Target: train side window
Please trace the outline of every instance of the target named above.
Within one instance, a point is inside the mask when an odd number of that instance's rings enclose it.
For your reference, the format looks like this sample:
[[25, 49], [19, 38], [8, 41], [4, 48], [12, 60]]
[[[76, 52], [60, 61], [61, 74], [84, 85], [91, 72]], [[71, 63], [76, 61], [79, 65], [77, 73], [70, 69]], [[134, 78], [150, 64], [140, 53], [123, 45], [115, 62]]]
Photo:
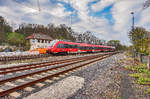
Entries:
[[67, 44], [62, 44], [64, 45], [63, 48], [69, 48], [69, 45]]
[[72, 45], [68, 45], [68, 48], [72, 48]]
[[77, 48], [77, 45], [72, 45], [72, 48]]
[[87, 48], [89, 47], [85, 47], [85, 50], [89, 49]]
[[71, 45], [71, 48], [74, 48], [74, 45]]
[[89, 47], [86, 47], [86, 50], [89, 50]]
[[74, 45], [74, 48], [77, 48], [77, 45]]
[[82, 46], [79, 46], [79, 49], [82, 50]]
[[82, 46], [82, 50], [84, 50], [84, 46]]
[[80, 49], [80, 46], [78, 44], [77, 48]]
[[82, 50], [83, 50], [83, 46], [80, 46], [79, 49]]

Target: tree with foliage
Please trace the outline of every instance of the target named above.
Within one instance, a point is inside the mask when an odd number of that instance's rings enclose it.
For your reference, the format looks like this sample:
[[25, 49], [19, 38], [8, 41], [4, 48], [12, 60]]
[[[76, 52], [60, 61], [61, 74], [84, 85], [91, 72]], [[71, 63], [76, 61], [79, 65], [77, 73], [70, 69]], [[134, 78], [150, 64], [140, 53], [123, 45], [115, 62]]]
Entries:
[[32, 34], [33, 33], [37, 33], [49, 35], [51, 37], [55, 39], [59, 39], [66, 40], [75, 41], [75, 38], [69, 33], [68, 28], [65, 24], [60, 24], [59, 26], [55, 26], [52, 24], [48, 24], [47, 26], [36, 24], [27, 24], [23, 23], [25, 24], [21, 24], [17, 30], [15, 30], [15, 32], [23, 34], [27, 37], [28, 36]]
[[85, 43], [92, 44], [102, 45], [102, 40], [101, 40], [92, 34], [92, 32], [88, 31], [84, 32], [83, 34], [79, 34], [77, 35], [73, 34], [75, 37], [77, 42]]
[[146, 0], [143, 5], [143, 9], [145, 9], [149, 7], [150, 5], [150, 0]]
[[145, 28], [140, 27], [136, 27], [135, 29], [129, 32], [129, 36], [130, 40], [133, 45], [134, 50], [137, 52], [144, 53], [144, 54], [148, 54], [150, 52], [149, 48], [150, 42], [150, 33], [148, 31], [147, 32]]
[[25, 46], [25, 38], [23, 34], [21, 34], [14, 32], [12, 32], [8, 35], [7, 40], [10, 45], [14, 45], [19, 47], [24, 46]]
[[128, 48], [126, 46], [121, 44], [119, 40], [111, 40], [107, 42], [107, 45], [109, 46], [113, 46], [117, 49], [115, 50], [126, 50]]
[[0, 44], [4, 43], [5, 42], [6, 44], [6, 39], [8, 34], [11, 32], [12, 32], [12, 28], [1, 15], [0, 17]]

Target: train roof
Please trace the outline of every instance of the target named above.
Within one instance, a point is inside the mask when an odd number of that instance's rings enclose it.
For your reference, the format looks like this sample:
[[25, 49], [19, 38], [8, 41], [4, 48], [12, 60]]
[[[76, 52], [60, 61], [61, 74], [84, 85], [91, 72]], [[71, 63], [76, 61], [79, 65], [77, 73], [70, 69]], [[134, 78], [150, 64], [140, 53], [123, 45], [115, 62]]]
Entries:
[[83, 43], [79, 43], [67, 41], [59, 40], [54, 40], [57, 42], [67, 44], [78, 45], [82, 46], [86, 46], [97, 47], [101, 47], [110, 48], [114, 48], [116, 47], [110, 46], [99, 45], [91, 44]]

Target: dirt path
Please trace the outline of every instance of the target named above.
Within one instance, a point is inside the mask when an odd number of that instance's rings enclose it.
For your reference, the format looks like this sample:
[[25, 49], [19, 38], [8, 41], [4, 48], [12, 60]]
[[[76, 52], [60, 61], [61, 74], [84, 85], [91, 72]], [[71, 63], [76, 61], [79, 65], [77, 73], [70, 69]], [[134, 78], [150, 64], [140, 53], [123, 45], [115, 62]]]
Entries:
[[128, 76], [128, 72], [127, 71], [123, 71], [121, 82], [120, 95], [121, 99], [136, 99], [135, 96], [135, 91], [132, 86], [131, 82], [131, 78]]

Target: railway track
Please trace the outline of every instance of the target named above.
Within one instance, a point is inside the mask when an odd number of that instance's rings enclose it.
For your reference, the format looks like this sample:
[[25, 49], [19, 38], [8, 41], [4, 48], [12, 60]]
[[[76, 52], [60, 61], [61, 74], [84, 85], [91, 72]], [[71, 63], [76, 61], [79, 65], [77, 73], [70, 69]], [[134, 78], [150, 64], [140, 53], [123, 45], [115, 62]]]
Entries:
[[[5, 68], [1, 68], [0, 71], [0, 75], [3, 76], [8, 75], [6, 76], [11, 75], [11, 76], [12, 77], [6, 77], [5, 79], [1, 79], [0, 82], [0, 97], [2, 97], [10, 95], [10, 94], [19, 90], [22, 90], [28, 87], [35, 85], [39, 83], [45, 82], [45, 81], [50, 82], [51, 82], [52, 79], [63, 76], [64, 75], [71, 72], [76, 71], [76, 70], [86, 66], [97, 61], [110, 56], [116, 53], [110, 53], [101, 55], [103, 54], [98, 55], [86, 56], [76, 58], [61, 60], [57, 61], [47, 62], [37, 64], [25, 65], [21, 66], [17, 66]], [[20, 74], [16, 76], [12, 76], [13, 74], [17, 74], [20, 73]]]

